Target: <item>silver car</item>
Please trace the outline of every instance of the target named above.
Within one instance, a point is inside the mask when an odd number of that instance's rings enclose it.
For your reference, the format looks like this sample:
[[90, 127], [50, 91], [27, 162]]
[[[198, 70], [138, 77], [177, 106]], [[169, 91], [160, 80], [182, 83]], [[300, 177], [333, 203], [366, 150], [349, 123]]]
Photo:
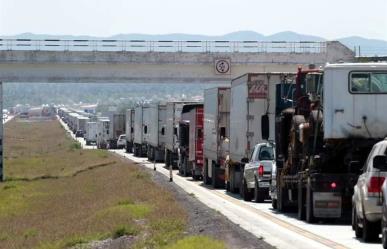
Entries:
[[363, 167], [363, 172], [359, 177], [357, 183], [354, 188], [354, 193], [352, 199], [352, 205], [353, 209], [352, 214], [352, 226], [355, 231], [356, 238], [362, 237], [364, 241], [368, 242], [377, 240], [381, 231], [382, 207], [382, 195], [381, 188], [387, 174], [387, 163], [386, 159], [387, 149], [387, 139], [374, 145]]
[[242, 187], [244, 200], [248, 201], [254, 198], [254, 201], [260, 203], [269, 198], [269, 188], [271, 180], [272, 169], [274, 164], [275, 164], [274, 145], [273, 143], [260, 143], [255, 146], [249, 161], [245, 166], [244, 171]]

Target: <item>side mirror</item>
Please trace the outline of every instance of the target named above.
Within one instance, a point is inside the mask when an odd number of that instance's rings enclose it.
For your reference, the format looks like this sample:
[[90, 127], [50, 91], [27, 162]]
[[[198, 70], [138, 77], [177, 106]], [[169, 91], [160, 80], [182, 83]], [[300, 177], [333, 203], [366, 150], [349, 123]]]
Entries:
[[261, 127], [262, 139], [264, 140], [268, 140], [269, 138], [269, 116], [266, 114], [261, 117]]
[[387, 171], [387, 157], [384, 155], [378, 155], [373, 158], [373, 168], [379, 169], [381, 171]]
[[247, 158], [243, 158], [242, 157], [241, 162], [246, 164], [249, 163], [249, 159]]
[[351, 161], [349, 164], [349, 172], [356, 174], [359, 174], [361, 171], [362, 166], [361, 165], [359, 161]]

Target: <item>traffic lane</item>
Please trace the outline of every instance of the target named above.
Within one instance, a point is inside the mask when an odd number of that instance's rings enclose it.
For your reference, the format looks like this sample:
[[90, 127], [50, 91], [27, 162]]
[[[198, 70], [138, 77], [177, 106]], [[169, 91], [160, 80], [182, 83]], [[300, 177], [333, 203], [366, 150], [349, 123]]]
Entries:
[[76, 137], [74, 133], [73, 133], [65, 122], [57, 116], [57, 117], [59, 121], [62, 126], [72, 139], [80, 143], [83, 150], [84, 149], [95, 149], [97, 148], [95, 144], [93, 145], [86, 145], [86, 142], [83, 137]]
[[[187, 193], [194, 194], [196, 198], [208, 206], [220, 212], [232, 221], [257, 237], [263, 239], [270, 244], [279, 248], [298, 248], [302, 249], [319, 248], [332, 248], [343, 249], [347, 247], [336, 244], [331, 242], [322, 244], [321, 239], [317, 235], [306, 237], [307, 231], [295, 230], [291, 224], [279, 224], [272, 221], [273, 217], [264, 217], [260, 211], [250, 207], [234, 197], [229, 197], [217, 190], [203, 187], [201, 182], [194, 181], [177, 175], [177, 170], [173, 171], [174, 182], [179, 186], [183, 188]], [[113, 151], [133, 161], [141, 164], [148, 168], [152, 169], [156, 165], [156, 170], [166, 176], [169, 176], [169, 170], [164, 168], [164, 164], [158, 164], [150, 163], [144, 158], [137, 158], [131, 155], [127, 154], [122, 150], [115, 150]], [[335, 248], [329, 245], [334, 244]], [[315, 240], [320, 239], [320, 241]]]
[[[203, 184], [202, 182], [194, 181], [189, 178], [185, 178], [177, 175], [177, 171], [173, 171], [173, 175], [175, 182], [179, 179], [193, 184], [219, 196], [223, 199], [228, 199], [229, 202], [237, 202], [233, 205], [241, 205], [246, 209], [256, 209], [261, 214], [257, 214], [275, 223], [280, 223], [279, 226], [284, 226], [291, 230], [293, 230], [297, 233], [302, 234], [307, 238], [313, 240], [318, 241], [329, 248], [372, 248], [381, 248], [381, 243], [365, 243], [355, 237], [350, 225], [332, 224], [327, 223], [309, 224], [303, 221], [298, 220], [295, 213], [280, 213], [272, 209], [270, 202], [263, 203], [245, 202], [238, 195], [229, 193], [224, 190], [215, 190]], [[153, 168], [153, 163], [149, 163], [146, 158], [138, 158], [128, 154], [121, 150], [114, 151], [128, 158], [133, 161], [144, 164], [146, 167]], [[156, 169], [169, 177], [169, 171], [164, 168], [164, 164], [156, 164]], [[185, 186], [181, 186], [188, 192], [192, 190]], [[237, 224], [242, 224], [242, 221], [236, 221]], [[252, 230], [247, 228], [248, 231], [254, 233]], [[271, 243], [269, 244], [276, 245]]]

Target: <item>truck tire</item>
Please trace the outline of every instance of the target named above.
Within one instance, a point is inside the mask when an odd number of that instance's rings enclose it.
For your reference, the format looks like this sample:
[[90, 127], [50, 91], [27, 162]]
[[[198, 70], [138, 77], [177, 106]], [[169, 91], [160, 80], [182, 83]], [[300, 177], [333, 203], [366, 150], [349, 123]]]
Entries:
[[315, 222], [315, 218], [313, 212], [313, 192], [309, 184], [307, 184], [306, 197], [306, 202], [305, 200], [306, 206], [306, 221], [311, 224]]
[[306, 218], [305, 201], [305, 189], [303, 188], [303, 184], [302, 179], [299, 179], [298, 184], [298, 200], [297, 198], [298, 218], [300, 220], [305, 220]]
[[229, 177], [228, 186], [229, 184], [229, 191], [232, 193], [236, 193], [235, 183], [233, 182], [235, 182], [234, 177], [235, 177], [234, 172], [235, 168], [234, 170], [234, 167], [230, 167], [229, 172], [230, 172]]
[[275, 210], [279, 209], [278, 208], [278, 203], [277, 199], [272, 199], [272, 208]]
[[259, 188], [259, 184], [257, 180], [258, 179], [255, 179], [254, 196], [254, 201], [257, 203], [263, 203], [265, 199], [265, 194], [266, 194], [263, 190]]
[[248, 188], [247, 185], [245, 178], [243, 178], [242, 181], [242, 188], [241, 186], [242, 191], [240, 191], [243, 199], [245, 201], [250, 201], [252, 200], [252, 196], [251, 193]]
[[218, 187], [217, 181], [216, 168], [216, 164], [213, 163], [212, 166], [212, 182], [211, 180], [212, 186], [214, 189]]
[[208, 175], [208, 159], [206, 159], [204, 160], [203, 171], [203, 180], [204, 184], [209, 185], [207, 184], [211, 184], [210, 183]]
[[356, 211], [356, 207], [353, 207], [352, 212], [353, 217], [354, 215], [354, 229], [356, 238], [361, 238], [363, 235], [363, 230], [360, 226], [359, 228], [359, 219]]
[[376, 241], [379, 237], [379, 230], [381, 226], [377, 223], [379, 222], [372, 222], [368, 221], [365, 215], [363, 213], [363, 217], [362, 221], [363, 225], [363, 230], [362, 237], [365, 242], [371, 242]]

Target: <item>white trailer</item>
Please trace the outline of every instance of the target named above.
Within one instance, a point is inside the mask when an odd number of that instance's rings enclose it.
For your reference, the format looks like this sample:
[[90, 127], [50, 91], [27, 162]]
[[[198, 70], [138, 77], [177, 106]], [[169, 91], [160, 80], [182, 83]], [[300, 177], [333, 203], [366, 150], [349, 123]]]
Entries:
[[111, 149], [116, 149], [117, 147], [117, 141], [120, 136], [121, 135], [125, 134], [125, 114], [121, 113], [112, 113], [108, 116], [110, 120], [110, 131], [111, 136], [108, 142], [108, 147]]
[[153, 105], [148, 108], [144, 109], [143, 118], [144, 129], [148, 132], [144, 135], [144, 139], [143, 143], [147, 143], [147, 155], [149, 160], [164, 161], [165, 139], [166, 117], [166, 104], [156, 104], [158, 105]]
[[96, 143], [97, 139], [97, 131], [98, 133], [97, 126], [97, 122], [87, 122], [86, 125], [86, 129], [85, 133], [84, 138], [86, 142], [86, 145], [89, 145], [93, 143]]
[[[234, 192], [238, 189], [241, 191], [243, 182], [243, 174], [244, 166], [248, 161], [255, 145], [259, 143], [265, 142], [262, 137], [261, 128], [261, 119], [268, 117], [270, 126], [275, 127], [276, 90], [276, 84], [286, 81], [294, 81], [295, 73], [249, 73], [232, 80], [231, 87], [230, 116], [230, 148], [229, 157], [226, 164], [226, 168], [225, 177], [227, 190]], [[269, 140], [274, 141], [274, 129], [270, 129]]]
[[175, 102], [168, 102], [166, 105], [166, 126], [165, 133], [166, 131], [165, 142], [165, 164], [168, 168], [171, 164], [174, 168], [178, 168], [178, 160], [179, 138], [179, 127], [183, 106], [190, 103], [198, 103], [196, 102], [173, 101]]
[[89, 118], [87, 117], [81, 116], [77, 116], [76, 119], [76, 136], [79, 137], [83, 137], [86, 130], [86, 124], [89, 120]]
[[204, 92], [204, 155], [203, 178], [205, 184], [212, 184], [213, 187], [223, 187], [225, 180], [224, 173], [225, 175], [225, 159], [229, 152], [230, 113], [230, 95], [231, 91], [230, 87], [215, 87], [217, 88], [206, 89]]
[[110, 128], [110, 121], [108, 117], [99, 117], [97, 123], [97, 148], [100, 149], [106, 149], [108, 146], [108, 141], [109, 141], [111, 137]]
[[135, 108], [134, 123], [134, 144], [133, 151], [134, 155], [139, 157], [143, 157], [147, 156], [147, 147], [145, 143], [143, 143], [144, 139], [144, 134], [147, 133], [147, 128], [144, 127], [143, 122], [143, 115], [144, 109], [150, 108], [146, 106], [139, 106]]
[[125, 123], [126, 129], [125, 127], [126, 135], [126, 147], [125, 145], [126, 151], [127, 153], [132, 152], [133, 152], [134, 133], [134, 126], [135, 114], [135, 110], [133, 109], [128, 109], [126, 112], [126, 114], [125, 119], [126, 119]]

